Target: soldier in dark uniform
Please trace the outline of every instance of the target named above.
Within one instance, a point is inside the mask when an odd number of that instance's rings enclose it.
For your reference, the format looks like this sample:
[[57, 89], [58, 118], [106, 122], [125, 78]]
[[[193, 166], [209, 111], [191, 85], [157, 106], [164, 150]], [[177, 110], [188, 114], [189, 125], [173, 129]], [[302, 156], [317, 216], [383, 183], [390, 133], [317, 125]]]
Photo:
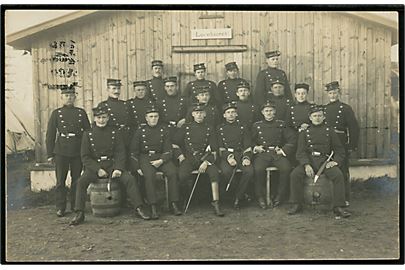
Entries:
[[323, 106], [315, 106], [310, 109], [310, 113], [309, 117], [311, 121], [310, 126], [304, 131], [299, 134], [296, 157], [300, 164], [295, 168], [291, 174], [291, 179], [290, 188], [291, 186], [290, 200], [293, 204], [288, 213], [295, 214], [302, 211], [302, 205], [304, 201], [304, 180], [305, 176], [313, 178], [316, 172], [327, 159], [332, 150], [334, 151], [333, 159], [327, 163], [323, 173], [333, 182], [333, 211], [337, 217], [349, 217], [350, 213], [340, 208], [345, 205], [344, 177], [338, 165], [344, 160], [344, 149], [337, 135], [324, 122], [325, 119]]
[[237, 90], [236, 95], [238, 96], [238, 100], [236, 103], [238, 118], [240, 120], [241, 124], [245, 126], [249, 131], [253, 124], [253, 123], [259, 120], [260, 117], [259, 114], [257, 107], [253, 102], [250, 96], [250, 85], [246, 82], [240, 82], [237, 87]]
[[274, 166], [278, 168], [279, 172], [279, 180], [278, 189], [273, 204], [276, 208], [285, 198], [288, 191], [289, 177], [291, 170], [291, 165], [287, 158], [290, 155], [295, 154], [291, 151], [294, 149], [296, 141], [296, 134], [291, 128], [287, 127], [284, 121], [275, 119], [277, 111], [274, 103], [268, 102], [262, 105], [261, 109], [264, 119], [253, 124], [252, 133], [252, 138], [254, 147], [253, 152], [255, 155], [254, 164], [255, 178], [255, 191], [259, 205], [262, 209], [266, 209], [266, 204], [264, 200], [263, 187], [263, 182], [266, 177], [266, 168], [270, 166]]
[[334, 81], [326, 85], [326, 91], [328, 92], [329, 102], [325, 107], [325, 123], [331, 127], [338, 136], [345, 150], [345, 158], [339, 166], [340, 167], [345, 178], [345, 190], [346, 206], [349, 206], [350, 194], [350, 185], [349, 162], [350, 154], [357, 149], [359, 133], [359, 126], [354, 113], [350, 105], [344, 103], [339, 100], [340, 88], [338, 81]]
[[[197, 87], [196, 88], [196, 97], [197, 101], [196, 104], [203, 107], [204, 110], [206, 114], [204, 121], [206, 123], [214, 128], [220, 123], [220, 118], [217, 107], [211, 100], [211, 95], [207, 86], [199, 86]], [[192, 114], [193, 110], [192, 106], [191, 106], [187, 113], [186, 120], [188, 122], [192, 122], [193, 118]]]
[[241, 122], [237, 118], [237, 111], [235, 102], [223, 104], [223, 117], [226, 119], [224, 123], [218, 126], [217, 131], [218, 137], [219, 155], [221, 158], [220, 166], [224, 180], [220, 183], [223, 187], [221, 191], [225, 189], [229, 182], [233, 174], [235, 174], [234, 170], [238, 168], [242, 170], [242, 175], [239, 182], [233, 179], [231, 183], [235, 188], [235, 199], [233, 204], [236, 209], [240, 209], [240, 202], [243, 198], [249, 183], [250, 179], [253, 179], [254, 173], [253, 167], [251, 164], [252, 151], [251, 146], [250, 130], [243, 126]]
[[147, 81], [148, 93], [149, 91], [148, 96], [154, 101], [160, 100], [164, 95], [164, 82], [162, 78], [163, 72], [163, 62], [160, 60], [153, 60], [151, 64], [153, 78]]
[[56, 213], [58, 217], [63, 217], [66, 209], [66, 189], [65, 182], [70, 167], [71, 182], [70, 197], [71, 209], [74, 210], [75, 202], [75, 196], [76, 184], [82, 170], [82, 163], [80, 157], [80, 147], [83, 131], [90, 128], [90, 124], [86, 113], [83, 109], [74, 106], [76, 95], [74, 87], [61, 89], [61, 97], [63, 106], [53, 111], [49, 120], [46, 136], [46, 143], [48, 162], [55, 162], [56, 181], [55, 194], [56, 207], [57, 211]]
[[213, 199], [212, 204], [217, 216], [224, 216], [224, 213], [221, 211], [219, 203], [219, 181], [220, 177], [218, 168], [214, 165], [217, 149], [217, 143], [215, 133], [212, 127], [204, 122], [205, 114], [204, 107], [197, 105], [193, 107], [192, 117], [193, 115], [193, 121], [183, 125], [176, 137], [178, 145], [181, 145], [183, 152], [178, 158], [180, 162], [179, 172], [179, 176], [182, 193], [183, 194], [188, 197], [190, 193], [193, 183], [190, 181], [192, 177], [192, 171], [196, 169], [201, 173], [207, 173], [211, 182], [212, 197]]
[[254, 93], [254, 100], [256, 104], [260, 105], [264, 103], [266, 99], [266, 94], [271, 91], [271, 82], [278, 79], [285, 82], [285, 95], [288, 99], [292, 99], [292, 95], [291, 93], [289, 84], [286, 73], [282, 70], [278, 69], [279, 61], [279, 57], [282, 53], [279, 51], [270, 51], [265, 53], [266, 59], [268, 66], [267, 68], [259, 72], [256, 81], [256, 87]]
[[76, 199], [76, 203], [75, 207], [76, 213], [70, 224], [77, 225], [83, 222], [85, 218], [84, 209], [85, 211], [86, 193], [87, 189], [90, 183], [94, 182], [99, 178], [105, 178], [110, 177], [114, 182], [118, 179], [124, 185], [127, 195], [130, 199], [132, 204], [135, 208], [137, 215], [144, 219], [151, 219], [148, 215], [143, 212], [142, 205], [142, 201], [136, 179], [125, 170], [126, 156], [125, 146], [121, 133], [114, 128], [108, 125], [109, 117], [108, 112], [104, 106], [97, 106], [93, 111], [95, 123], [92, 128], [84, 133], [81, 145], [81, 157], [85, 168], [84, 172], [79, 179], [77, 184]]
[[290, 104], [290, 106], [287, 111], [286, 116], [286, 122], [288, 126], [299, 132], [306, 130], [310, 123], [309, 116], [308, 117], [310, 108], [316, 105], [307, 101], [307, 97], [309, 90], [309, 85], [305, 83], [300, 83], [295, 85], [295, 97], [296, 101]]
[[277, 113], [276, 115], [276, 119], [285, 121], [287, 118], [288, 109], [291, 105], [292, 104], [292, 100], [284, 95], [285, 86], [285, 82], [281, 80], [275, 80], [271, 82], [271, 90], [273, 91], [266, 96], [266, 101], [270, 101], [275, 104]]
[[186, 87], [184, 94], [187, 100], [189, 105], [197, 102], [196, 96], [197, 94], [197, 88], [200, 87], [207, 87], [211, 97], [212, 98], [212, 102], [218, 106], [220, 102], [220, 98], [219, 93], [218, 93], [216, 84], [212, 81], [208, 80], [205, 79], [206, 75], [206, 68], [204, 63], [199, 63], [201, 64], [195, 64], [194, 67], [194, 71], [196, 78], [196, 80], [189, 82]]
[[237, 92], [237, 88], [240, 83], [247, 83], [245, 79], [239, 78], [239, 69], [236, 63], [237, 62], [230, 62], [225, 65], [226, 72], [227, 78], [226, 80], [223, 80], [218, 83], [218, 91], [220, 98], [219, 104], [222, 104], [238, 100], [238, 97], [236, 93]]
[[178, 86], [177, 81], [177, 77], [172, 76], [164, 79], [165, 87], [165, 93], [161, 100], [156, 101], [156, 105], [159, 109], [159, 120], [163, 123], [168, 125], [170, 141], [172, 142], [173, 151], [173, 155], [176, 159], [182, 153], [179, 150], [179, 146], [173, 143], [175, 139], [175, 136], [178, 130], [186, 121], [187, 105], [186, 99], [179, 94]]
[[131, 134], [128, 109], [125, 101], [119, 99], [121, 91], [121, 81], [117, 79], [107, 79], [107, 83], [108, 99], [104, 101], [100, 102], [99, 106], [105, 107], [109, 115], [108, 125], [114, 128], [118, 131], [121, 132], [124, 139], [125, 146], [129, 146]]
[[172, 147], [169, 136], [169, 132], [166, 126], [159, 123], [159, 112], [157, 107], [152, 106], [147, 109], [145, 116], [146, 122], [140, 125], [140, 126], [133, 136], [131, 143], [131, 159], [134, 170], [138, 171], [139, 174], [144, 176], [147, 196], [148, 201], [151, 205], [151, 219], [159, 219], [156, 207], [157, 200], [155, 182], [156, 184], [156, 172], [161, 170], [168, 179], [169, 197], [171, 204], [174, 215], [182, 215], [177, 206], [177, 201], [179, 200], [178, 181], [178, 174], [177, 169], [171, 160], [172, 156]]
[[137, 130], [141, 123], [145, 123], [145, 113], [148, 107], [152, 106], [154, 103], [147, 94], [146, 81], [133, 81], [134, 91], [134, 97], [126, 101], [128, 108], [129, 116], [131, 129], [133, 130], [132, 134]]

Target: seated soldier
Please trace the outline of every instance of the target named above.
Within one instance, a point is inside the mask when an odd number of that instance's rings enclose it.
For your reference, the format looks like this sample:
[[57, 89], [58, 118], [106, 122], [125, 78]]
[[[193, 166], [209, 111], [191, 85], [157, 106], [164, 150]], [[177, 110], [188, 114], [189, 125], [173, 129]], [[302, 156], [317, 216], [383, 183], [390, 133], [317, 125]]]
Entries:
[[93, 109], [95, 124], [89, 131], [85, 131], [83, 135], [81, 147], [81, 157], [85, 168], [84, 172], [78, 180], [76, 194], [76, 206], [75, 204], [76, 215], [70, 224], [77, 225], [83, 222], [85, 218], [84, 210], [85, 210], [86, 193], [89, 183], [96, 182], [98, 178], [106, 178], [111, 177], [114, 181], [119, 180], [125, 187], [127, 195], [130, 199], [132, 204], [135, 208], [137, 214], [142, 218], [146, 220], [151, 218], [142, 210], [142, 200], [137, 183], [135, 178], [125, 171], [126, 155], [124, 143], [121, 133], [112, 127], [107, 125], [109, 118], [108, 113], [104, 106], [100, 106]]
[[288, 191], [289, 177], [291, 170], [291, 165], [287, 158], [288, 156], [293, 154], [292, 149], [293, 151], [296, 141], [296, 137], [295, 133], [291, 128], [287, 127], [284, 121], [275, 119], [276, 115], [275, 103], [268, 102], [262, 105], [261, 111], [264, 117], [264, 120], [254, 123], [252, 130], [252, 139], [254, 147], [253, 152], [255, 155], [254, 164], [255, 178], [255, 191], [259, 205], [262, 209], [266, 209], [267, 207], [263, 197], [263, 187], [266, 176], [266, 168], [270, 166], [274, 166], [278, 168], [279, 174], [278, 189], [272, 206], [277, 207], [285, 198]]
[[[232, 185], [235, 191], [234, 208], [239, 209], [240, 207], [240, 201], [243, 199], [250, 180], [253, 178], [254, 172], [251, 162], [251, 141], [248, 129], [241, 124], [237, 117], [236, 105], [234, 102], [228, 103], [223, 106], [223, 117], [225, 118], [225, 122], [218, 126], [217, 130], [219, 150], [219, 154], [221, 158], [220, 168], [221, 168], [224, 181], [221, 181], [221, 192], [226, 189], [227, 189]], [[242, 170], [242, 175], [238, 182], [234, 180], [236, 171], [238, 168]]]
[[183, 214], [178, 209], [177, 204], [178, 198], [177, 169], [171, 161], [172, 155], [170, 138], [169, 137], [169, 132], [166, 125], [158, 123], [159, 115], [157, 107], [152, 106], [147, 109], [145, 116], [146, 122], [140, 125], [140, 126], [133, 136], [131, 143], [131, 156], [132, 170], [135, 171], [144, 176], [147, 197], [148, 201], [151, 205], [151, 219], [159, 219], [156, 207], [157, 200], [155, 183], [156, 181], [156, 172], [160, 170], [168, 178], [169, 198], [174, 215], [179, 215]]
[[199, 173], [207, 173], [211, 182], [211, 188], [213, 201], [211, 201], [217, 216], [224, 216], [224, 213], [220, 210], [219, 199], [219, 187], [218, 183], [220, 177], [218, 168], [214, 165], [217, 143], [215, 133], [212, 127], [205, 123], [204, 119], [206, 114], [203, 107], [195, 104], [192, 112], [193, 122], [185, 123], [179, 131], [176, 137], [178, 145], [181, 145], [183, 153], [178, 157], [180, 163], [179, 174], [180, 183], [183, 195], [188, 197], [190, 193], [193, 182], [190, 181], [192, 177], [192, 171], [198, 169]]
[[310, 125], [305, 131], [300, 133], [299, 136], [296, 157], [300, 165], [295, 168], [291, 174], [291, 187], [290, 200], [293, 204], [288, 213], [292, 215], [302, 211], [302, 205], [304, 201], [304, 177], [314, 178], [315, 173], [327, 159], [329, 154], [334, 151], [333, 160], [328, 162], [323, 173], [333, 182], [333, 211], [337, 218], [344, 217], [349, 217], [351, 214], [340, 207], [345, 206], [344, 176], [337, 165], [343, 162], [344, 156], [344, 148], [335, 132], [324, 123], [324, 106], [315, 106], [310, 109], [309, 117], [311, 121]]

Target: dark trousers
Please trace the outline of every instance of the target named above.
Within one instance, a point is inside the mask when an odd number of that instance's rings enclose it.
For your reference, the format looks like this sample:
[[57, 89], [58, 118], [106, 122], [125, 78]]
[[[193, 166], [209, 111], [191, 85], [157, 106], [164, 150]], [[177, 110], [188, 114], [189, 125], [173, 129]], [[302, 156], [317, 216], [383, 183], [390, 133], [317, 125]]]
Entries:
[[[186, 157], [186, 158], [181, 164], [180, 162], [179, 172], [180, 188], [182, 192], [181, 192], [183, 195], [188, 194], [192, 187], [196, 178], [196, 176], [193, 177], [192, 172], [193, 170], [197, 170], [201, 164], [202, 162], [195, 159], [191, 157]], [[220, 178], [218, 169], [214, 164], [207, 166], [206, 172], [208, 175], [211, 182], [219, 182], [219, 178]]]
[[351, 188], [350, 182], [349, 163], [349, 159], [350, 157], [348, 149], [349, 147], [347, 141], [348, 143], [348, 138], [346, 133], [337, 133], [338, 136], [345, 150], [345, 156], [342, 164], [339, 164], [339, 167], [343, 173], [345, 190], [345, 196], [346, 200], [350, 200], [350, 196]]
[[292, 168], [287, 158], [273, 153], [259, 153], [254, 161], [255, 185], [255, 194], [257, 198], [264, 198], [264, 184], [266, 177], [266, 168], [270, 166], [278, 167], [279, 172], [279, 178], [278, 187], [276, 195], [276, 200], [283, 200], [286, 196], [290, 179], [289, 179]]
[[[75, 211], [85, 211], [85, 206], [87, 189], [90, 183], [98, 181], [98, 177], [97, 173], [89, 170], [85, 170], [81, 177], [79, 179], [77, 183], [76, 198], [76, 202]], [[142, 201], [138, 185], [136, 179], [132, 175], [125, 171], [123, 171], [120, 178], [112, 179], [112, 181], [120, 181], [121, 185], [123, 185], [125, 189], [127, 197], [129, 198], [133, 206], [136, 208], [142, 205]], [[106, 170], [111, 176], [112, 170]]]
[[[242, 163], [235, 166], [243, 171], [239, 181], [235, 180], [236, 176], [235, 174], [230, 187], [230, 189], [233, 185], [235, 192], [235, 198], [240, 199], [244, 198], [244, 195], [250, 181], [254, 176], [254, 170], [252, 165], [246, 166], [242, 166]], [[222, 173], [222, 181], [220, 181], [220, 187], [221, 191], [226, 190], [226, 187], [232, 175], [233, 171], [235, 167], [230, 166], [227, 160], [222, 159], [220, 165]]]
[[178, 174], [177, 169], [173, 163], [169, 161], [163, 164], [157, 169], [150, 164], [150, 158], [147, 156], [140, 156], [140, 168], [142, 171], [144, 176], [145, 182], [146, 195], [148, 200], [150, 204], [156, 204], [157, 200], [156, 189], [155, 185], [156, 181], [156, 171], [161, 171], [168, 178], [169, 200], [171, 202], [176, 202], [179, 200], [178, 181]]
[[64, 211], [66, 208], [66, 195], [67, 189], [65, 184], [68, 171], [70, 170], [71, 182], [71, 186], [69, 196], [72, 211], [74, 209], [75, 205], [76, 187], [77, 181], [80, 176], [82, 169], [82, 164], [80, 156], [74, 157], [70, 157], [58, 155], [55, 155], [54, 159], [55, 163], [56, 184], [55, 191], [55, 196], [56, 208]]
[[[344, 182], [344, 178], [342, 173], [339, 167], [336, 166], [331, 168], [325, 169], [323, 173], [332, 181], [333, 185], [333, 207], [340, 206], [344, 206], [345, 204]], [[303, 165], [300, 165], [294, 169], [291, 174], [290, 193], [290, 201], [293, 203], [298, 203], [302, 204], [304, 201], [304, 184], [306, 175], [305, 170]], [[314, 171], [316, 169], [313, 167]]]

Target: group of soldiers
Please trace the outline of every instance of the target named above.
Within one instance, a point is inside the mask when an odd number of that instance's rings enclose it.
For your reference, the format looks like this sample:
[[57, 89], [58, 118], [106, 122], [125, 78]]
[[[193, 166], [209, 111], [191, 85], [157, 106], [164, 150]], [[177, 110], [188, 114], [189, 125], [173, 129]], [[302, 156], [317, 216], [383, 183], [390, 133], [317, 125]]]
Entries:
[[[216, 216], [224, 216], [220, 206], [220, 197], [231, 187], [234, 208], [239, 209], [252, 181], [255, 198], [261, 209], [267, 208], [263, 186], [267, 167], [272, 166], [278, 168], [278, 185], [272, 200], [273, 208], [289, 201], [292, 205], [287, 214], [296, 214], [303, 210], [304, 179], [315, 175], [325, 163], [323, 172], [333, 183], [333, 211], [336, 217], [349, 217], [350, 186], [349, 161], [350, 152], [356, 149], [359, 130], [352, 108], [339, 100], [341, 88], [336, 80], [325, 85], [330, 102], [324, 106], [313, 104], [307, 100], [310, 89], [307, 83], [295, 83], [293, 97], [285, 71], [278, 68], [280, 51], [271, 51], [266, 53], [268, 67], [258, 73], [254, 91], [246, 80], [240, 78], [238, 65], [234, 62], [225, 64], [227, 79], [217, 83], [206, 79], [206, 68], [204, 63], [194, 65], [195, 80], [188, 83], [182, 94], [179, 89], [177, 77], [163, 77], [163, 61], [155, 60], [151, 63], [152, 80], [132, 82], [134, 97], [126, 101], [120, 100], [121, 84], [120, 79], [107, 79], [108, 98], [93, 109], [94, 122], [91, 126], [84, 109], [73, 106], [77, 95], [73, 86], [61, 90], [62, 107], [53, 111], [48, 124], [46, 139], [48, 161], [55, 163], [57, 183], [55, 188], [57, 217], [65, 216], [67, 191], [65, 184], [67, 172], [71, 170], [70, 206], [76, 213], [70, 224], [77, 225], [83, 222], [87, 187], [100, 178], [110, 178], [121, 182], [136, 213], [142, 219], [158, 219], [156, 184], [158, 171], [162, 172], [168, 180], [168, 192], [170, 207], [174, 215], [182, 215], [184, 207], [188, 207], [200, 174], [206, 174], [211, 182], [212, 203]], [[141, 192], [140, 183], [144, 185], [145, 192]], [[145, 201], [151, 207], [147, 211]], [[193, 175], [193, 171], [198, 171], [198, 176]]]

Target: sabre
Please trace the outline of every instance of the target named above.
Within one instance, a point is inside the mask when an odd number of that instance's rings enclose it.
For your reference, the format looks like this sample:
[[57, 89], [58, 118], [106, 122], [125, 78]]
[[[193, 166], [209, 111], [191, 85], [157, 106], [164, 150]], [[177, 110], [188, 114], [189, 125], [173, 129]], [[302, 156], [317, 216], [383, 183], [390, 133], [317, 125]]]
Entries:
[[234, 168], [230, 179], [228, 183], [226, 189], [226, 193], [228, 191], [232, 181], [236, 172], [237, 168], [237, 166], [234, 167], [236, 168]]
[[184, 212], [185, 215], [187, 211], [192, 197], [197, 184], [199, 178], [201, 174], [201, 171], [200, 173], [199, 171], [197, 176], [191, 192], [186, 206]]
[[319, 169], [315, 176], [314, 177], [314, 183], [316, 183], [318, 179], [324, 170], [326, 166], [326, 165], [331, 159], [334, 153], [333, 149], [327, 159], [322, 165]]
[[107, 200], [111, 200], [112, 199], [111, 186], [111, 177], [109, 177], [107, 185], [107, 192], [108, 190]]

